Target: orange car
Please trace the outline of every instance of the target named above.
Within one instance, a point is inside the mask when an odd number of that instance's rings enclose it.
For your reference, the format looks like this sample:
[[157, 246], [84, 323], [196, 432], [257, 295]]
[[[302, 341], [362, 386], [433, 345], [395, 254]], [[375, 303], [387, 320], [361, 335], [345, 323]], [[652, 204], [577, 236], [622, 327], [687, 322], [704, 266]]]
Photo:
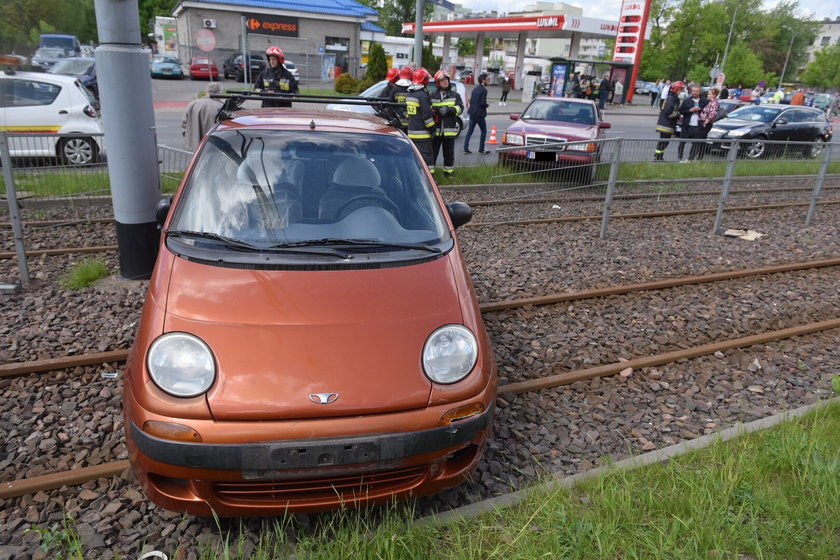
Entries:
[[138, 332], [126, 367], [124, 391], [125, 428], [131, 463], [146, 494], [161, 507], [198, 515], [274, 515], [289, 511], [316, 511], [428, 494], [458, 484], [476, 467], [492, 424], [497, 381], [494, 358], [454, 229], [472, 218], [466, 203], [444, 203], [412, 142], [378, 117], [336, 111], [268, 109], [237, 113], [216, 127], [204, 140], [173, 199], [162, 201], [158, 214], [164, 232]]

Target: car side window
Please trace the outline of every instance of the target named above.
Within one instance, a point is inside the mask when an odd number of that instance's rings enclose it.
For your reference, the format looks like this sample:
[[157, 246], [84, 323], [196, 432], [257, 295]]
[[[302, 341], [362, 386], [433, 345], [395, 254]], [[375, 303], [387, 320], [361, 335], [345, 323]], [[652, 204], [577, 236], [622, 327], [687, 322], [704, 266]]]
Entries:
[[17, 107], [48, 105], [52, 103], [61, 91], [61, 87], [56, 85], [40, 82], [24, 80], [14, 80], [9, 80], [8, 86], [8, 106]]

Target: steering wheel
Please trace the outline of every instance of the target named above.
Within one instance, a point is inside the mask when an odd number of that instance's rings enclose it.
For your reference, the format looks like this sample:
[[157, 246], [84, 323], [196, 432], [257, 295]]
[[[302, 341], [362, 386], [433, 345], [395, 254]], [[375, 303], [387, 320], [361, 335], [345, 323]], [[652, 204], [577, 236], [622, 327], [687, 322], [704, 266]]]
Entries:
[[353, 197], [343, 204], [337, 214], [338, 219], [342, 219], [357, 209], [365, 207], [379, 207], [389, 212], [397, 218], [399, 218], [399, 209], [393, 201], [383, 194], [371, 193], [365, 193]]

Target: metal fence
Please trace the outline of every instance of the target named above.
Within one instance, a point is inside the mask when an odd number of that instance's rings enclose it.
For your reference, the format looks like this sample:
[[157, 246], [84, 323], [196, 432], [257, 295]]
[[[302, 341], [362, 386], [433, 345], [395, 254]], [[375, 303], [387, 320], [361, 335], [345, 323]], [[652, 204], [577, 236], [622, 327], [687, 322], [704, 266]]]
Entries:
[[[671, 139], [662, 145], [658, 139], [614, 139], [580, 142], [565, 142], [529, 137], [527, 145], [498, 147], [495, 162], [482, 158], [482, 166], [456, 171], [456, 176], [472, 172], [472, 181], [483, 185], [476, 188], [492, 203], [476, 209], [475, 222], [504, 223], [523, 218], [542, 219], [584, 214], [601, 219], [600, 237], [606, 236], [612, 216], [703, 207], [711, 214], [709, 231], [715, 233], [741, 224], [725, 224], [725, 211], [756, 203], [776, 207], [793, 204], [803, 207], [802, 221], [806, 227], [813, 222], [819, 201], [840, 203], [840, 149], [823, 142], [716, 141]], [[19, 208], [49, 208], [60, 220], [83, 220], [112, 216], [110, 185], [101, 136], [91, 135], [22, 134], [0, 132], [0, 161], [3, 167], [1, 191], [8, 197], [8, 211], [22, 279], [29, 278], [24, 253], [25, 229], [19, 213]], [[160, 145], [158, 153], [161, 190], [174, 194], [192, 158], [192, 152]], [[80, 154], [93, 154], [87, 163], [72, 159]], [[654, 160], [657, 146], [665, 151], [661, 161]], [[827, 176], [833, 180], [827, 191], [823, 187]], [[78, 139], [84, 140], [91, 149], [86, 151]], [[575, 205], [560, 202], [575, 199]], [[507, 210], [494, 209], [508, 204]]]

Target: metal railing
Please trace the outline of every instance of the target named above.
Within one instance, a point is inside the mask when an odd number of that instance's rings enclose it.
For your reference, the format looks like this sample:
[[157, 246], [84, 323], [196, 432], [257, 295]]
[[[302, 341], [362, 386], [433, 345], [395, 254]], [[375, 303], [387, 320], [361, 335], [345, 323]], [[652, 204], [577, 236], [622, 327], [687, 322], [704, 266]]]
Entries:
[[[813, 224], [818, 204], [828, 191], [831, 202], [839, 201], [837, 184], [824, 189], [825, 177], [840, 178], [840, 149], [823, 142], [728, 141], [676, 139], [669, 140], [616, 138], [593, 141], [566, 142], [530, 138], [528, 145], [499, 147], [495, 151], [496, 161], [474, 168], [481, 182], [480, 195], [494, 203], [476, 208], [474, 222], [501, 224], [519, 220], [523, 214], [530, 219], [548, 219], [584, 213], [600, 221], [600, 237], [608, 236], [611, 217], [701, 207], [715, 216], [709, 230], [714, 235], [726, 228], [726, 210], [756, 204], [783, 206], [793, 203], [803, 207], [803, 225]], [[20, 217], [19, 208], [57, 208], [62, 220], [86, 220], [110, 214], [110, 185], [101, 136], [93, 135], [26, 134], [0, 132], [0, 161], [3, 167], [1, 192], [6, 193], [13, 240], [22, 282], [28, 282], [28, 271], [24, 249], [26, 228]], [[174, 193], [194, 156], [190, 151], [164, 146], [158, 146], [161, 192]], [[74, 162], [61, 150], [80, 137], [96, 144], [95, 157], [83, 164]], [[767, 188], [760, 183], [777, 180], [786, 177], [780, 188]], [[655, 160], [657, 145], [664, 150], [662, 160]], [[574, 198], [574, 205], [562, 202]], [[4, 245], [12, 245], [7, 236]]]

